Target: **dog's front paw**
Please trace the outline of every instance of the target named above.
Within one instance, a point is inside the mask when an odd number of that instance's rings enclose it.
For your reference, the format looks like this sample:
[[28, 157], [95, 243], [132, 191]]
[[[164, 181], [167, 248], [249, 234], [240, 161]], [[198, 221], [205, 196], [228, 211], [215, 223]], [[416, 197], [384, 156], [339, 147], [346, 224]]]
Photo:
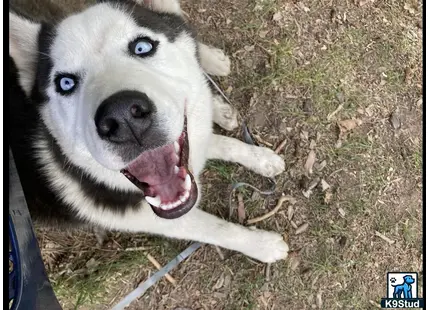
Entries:
[[281, 235], [276, 233], [266, 231], [259, 230], [255, 231], [255, 235], [251, 241], [249, 245], [250, 249], [243, 253], [262, 262], [268, 263], [272, 263], [282, 259], [285, 259], [288, 255], [289, 250], [288, 246]]
[[230, 72], [230, 67], [231, 63], [229, 57], [220, 49], [213, 47], [208, 46], [204, 44], [199, 44], [199, 50], [201, 62], [201, 66], [205, 72], [211, 75], [218, 76], [227, 76]]
[[255, 147], [253, 152], [252, 152], [251, 156], [254, 156], [255, 164], [252, 168], [255, 172], [260, 174], [266, 177], [273, 177], [281, 173], [285, 170], [285, 163], [283, 159], [272, 150], [264, 147]]
[[221, 127], [227, 131], [231, 131], [238, 127], [238, 111], [232, 106], [224, 101], [220, 96], [216, 96], [213, 100], [214, 105], [213, 106], [214, 111], [213, 116], [213, 121]]

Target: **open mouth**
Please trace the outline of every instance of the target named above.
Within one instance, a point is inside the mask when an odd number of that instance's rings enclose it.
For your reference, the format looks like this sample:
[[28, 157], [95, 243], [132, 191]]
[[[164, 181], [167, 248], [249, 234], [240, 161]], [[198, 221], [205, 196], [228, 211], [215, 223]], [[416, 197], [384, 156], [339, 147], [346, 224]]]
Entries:
[[178, 218], [188, 212], [195, 205], [198, 195], [197, 187], [193, 174], [188, 170], [189, 147], [187, 131], [187, 121], [185, 117], [184, 129], [178, 140], [174, 142], [149, 151], [145, 151], [134, 160], [125, 168], [121, 171], [131, 182], [144, 192], [145, 198], [148, 203], [151, 207], [156, 215], [163, 218], [170, 219]]

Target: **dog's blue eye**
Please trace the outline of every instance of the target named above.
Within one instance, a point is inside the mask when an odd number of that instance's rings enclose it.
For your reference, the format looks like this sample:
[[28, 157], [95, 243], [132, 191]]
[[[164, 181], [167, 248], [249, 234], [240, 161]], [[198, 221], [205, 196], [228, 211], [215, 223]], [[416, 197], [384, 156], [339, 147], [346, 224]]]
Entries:
[[59, 93], [63, 95], [70, 95], [75, 89], [79, 81], [77, 76], [73, 74], [65, 73], [60, 73], [55, 77], [55, 81], [56, 91]]
[[129, 43], [128, 47], [129, 49], [129, 54], [134, 55], [142, 58], [147, 57], [153, 55], [156, 51], [157, 47], [159, 43], [158, 41], [154, 41], [147, 37], [140, 37]]
[[134, 52], [136, 55], [140, 55], [149, 53], [152, 49], [153, 47], [151, 43], [147, 41], [141, 40], [143, 41], [137, 42]]
[[72, 78], [66, 77], [64, 77], [60, 79], [60, 88], [64, 91], [66, 92], [71, 90], [75, 86], [75, 82]]

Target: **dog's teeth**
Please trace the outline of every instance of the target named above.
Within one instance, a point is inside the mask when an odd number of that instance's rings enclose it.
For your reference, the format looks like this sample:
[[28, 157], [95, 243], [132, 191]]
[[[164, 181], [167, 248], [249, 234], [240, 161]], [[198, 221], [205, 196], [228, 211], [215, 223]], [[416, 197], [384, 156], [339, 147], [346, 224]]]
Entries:
[[160, 196], [153, 197], [147, 196], [145, 196], [146, 201], [151, 205], [155, 207], [160, 207], [161, 203], [161, 199]]
[[177, 201], [172, 204], [173, 205], [173, 209], [174, 208], [180, 205], [181, 203], [181, 201], [179, 200]]
[[175, 152], [178, 153], [179, 153], [180, 149], [179, 143], [175, 141], [174, 144]]
[[188, 199], [190, 195], [190, 191], [187, 190], [184, 195], [185, 199]]
[[185, 179], [184, 186], [185, 190], [189, 191], [191, 188], [191, 178], [189, 174], [187, 174]]
[[186, 199], [185, 195], [181, 195], [183, 196], [180, 196], [179, 200], [180, 198], [180, 202], [185, 203], [187, 199]]
[[178, 174], [180, 170], [178, 166], [175, 166], [174, 169], [175, 174]]

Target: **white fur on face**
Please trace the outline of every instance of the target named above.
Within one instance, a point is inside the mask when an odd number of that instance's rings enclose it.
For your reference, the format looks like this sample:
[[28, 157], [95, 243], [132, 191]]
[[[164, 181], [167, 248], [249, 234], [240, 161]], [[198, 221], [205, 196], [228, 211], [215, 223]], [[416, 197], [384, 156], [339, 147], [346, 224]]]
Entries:
[[[102, 101], [116, 92], [124, 90], [135, 90], [145, 93], [154, 103], [157, 109], [156, 121], [171, 142], [178, 138], [183, 128], [184, 103], [188, 102], [187, 110], [193, 110], [193, 106], [201, 100], [201, 95], [208, 101], [211, 99], [195, 54], [195, 43], [191, 37], [184, 33], [178, 36], [174, 42], [169, 42], [164, 35], [139, 26], [126, 12], [114, 8], [106, 4], [99, 4], [77, 15], [69, 17], [58, 26], [56, 36], [51, 47], [51, 57], [54, 63], [47, 92], [49, 100], [42, 110], [43, 119], [66, 154], [76, 165], [92, 170], [101, 165], [111, 170], [120, 170], [126, 165], [120, 157], [111, 152], [109, 144], [99, 138], [95, 127], [94, 116]], [[136, 38], [145, 36], [159, 42], [156, 53], [146, 58], [132, 57], [128, 50], [128, 44]], [[55, 91], [54, 80], [57, 72], [74, 74], [80, 76], [79, 85], [71, 95], [63, 96]], [[94, 174], [100, 174], [94, 170]]]

